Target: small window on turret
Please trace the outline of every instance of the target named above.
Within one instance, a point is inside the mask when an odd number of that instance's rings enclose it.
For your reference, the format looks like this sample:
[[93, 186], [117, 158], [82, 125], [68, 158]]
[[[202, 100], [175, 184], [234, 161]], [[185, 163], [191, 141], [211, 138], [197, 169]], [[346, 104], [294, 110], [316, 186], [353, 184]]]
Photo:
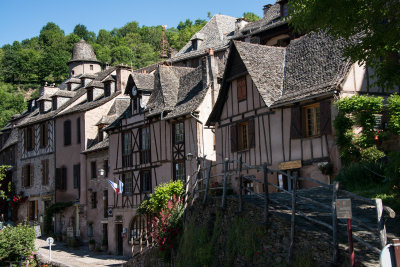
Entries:
[[71, 75], [74, 75], [74, 70], [72, 70], [71, 73]]
[[93, 65], [90, 65], [90, 70], [93, 70]]

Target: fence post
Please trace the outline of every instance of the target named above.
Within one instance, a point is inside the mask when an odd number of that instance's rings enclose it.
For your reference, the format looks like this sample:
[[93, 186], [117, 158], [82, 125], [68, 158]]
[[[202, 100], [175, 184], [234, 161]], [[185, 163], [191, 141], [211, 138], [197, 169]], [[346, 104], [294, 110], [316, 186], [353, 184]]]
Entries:
[[381, 248], [383, 248], [386, 246], [387, 242], [386, 230], [383, 218], [383, 208], [382, 199], [378, 199], [380, 198], [376, 199], [375, 198], [377, 213], [377, 219], [378, 229], [380, 241]]
[[291, 238], [289, 250], [289, 257], [288, 259], [290, 263], [293, 255], [293, 251], [295, 235], [295, 222], [296, 204], [296, 198], [297, 180], [297, 173], [294, 173], [293, 178], [293, 182], [292, 199], [292, 206], [291, 225]]
[[264, 224], [266, 225], [268, 221], [269, 205], [269, 196], [268, 179], [268, 172], [267, 163], [264, 163], [263, 166], [264, 184]]
[[226, 186], [227, 188], [227, 176], [229, 159], [227, 157], [224, 162], [224, 177], [223, 188], [223, 192], [221, 208], [225, 208], [226, 193], [227, 189]]
[[243, 210], [243, 202], [242, 198], [243, 190], [243, 183], [242, 166], [242, 156], [240, 156], [239, 163], [239, 212], [242, 212]]
[[203, 200], [203, 204], [205, 204], [207, 199], [208, 192], [209, 186], [209, 181], [211, 173], [212, 163], [213, 162], [210, 162], [208, 172], [206, 178], [205, 184], [206, 188], [205, 186], [205, 191]]
[[337, 263], [338, 255], [338, 250], [337, 229], [337, 220], [336, 205], [337, 195], [339, 187], [339, 182], [334, 182], [332, 189], [332, 201], [331, 205], [332, 217], [332, 228], [333, 248], [333, 263], [335, 264]]

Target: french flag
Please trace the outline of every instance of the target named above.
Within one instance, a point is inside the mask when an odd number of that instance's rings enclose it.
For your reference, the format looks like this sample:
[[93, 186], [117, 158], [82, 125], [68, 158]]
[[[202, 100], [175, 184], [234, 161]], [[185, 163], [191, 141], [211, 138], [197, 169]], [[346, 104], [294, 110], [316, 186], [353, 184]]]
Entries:
[[118, 184], [110, 180], [108, 180], [109, 183], [112, 187], [116, 194], [124, 193], [123, 192], [123, 183], [119, 180], [118, 179]]

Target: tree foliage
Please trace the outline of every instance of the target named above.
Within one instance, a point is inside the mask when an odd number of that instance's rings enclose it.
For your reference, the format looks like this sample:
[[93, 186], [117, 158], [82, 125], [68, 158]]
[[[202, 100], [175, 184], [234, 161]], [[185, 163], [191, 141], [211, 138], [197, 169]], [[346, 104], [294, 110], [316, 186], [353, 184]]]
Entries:
[[244, 12], [243, 14], [243, 18], [250, 22], [254, 22], [255, 21], [260, 20], [260, 17], [254, 13], [250, 12]]
[[336, 38], [343, 38], [349, 41], [344, 51], [344, 56], [354, 62], [360, 61], [373, 68], [377, 79], [377, 85], [386, 88], [392, 88], [400, 84], [400, 1], [384, 0], [376, 0], [372, 1], [366, 0], [351, 1], [345, 0], [289, 0], [289, 23], [296, 31], [301, 32], [314, 30], [319, 31], [319, 30], [326, 31]]
[[0, 231], [0, 262], [4, 263], [8, 261], [18, 261], [23, 259], [32, 257], [32, 254], [35, 249], [35, 232], [33, 227], [28, 225], [21, 225], [21, 224], [14, 227], [6, 227]]
[[12, 116], [17, 113], [21, 113], [24, 110], [25, 106], [24, 96], [19, 92], [13, 86], [9, 84], [5, 84], [0, 82], [0, 128], [4, 127]]

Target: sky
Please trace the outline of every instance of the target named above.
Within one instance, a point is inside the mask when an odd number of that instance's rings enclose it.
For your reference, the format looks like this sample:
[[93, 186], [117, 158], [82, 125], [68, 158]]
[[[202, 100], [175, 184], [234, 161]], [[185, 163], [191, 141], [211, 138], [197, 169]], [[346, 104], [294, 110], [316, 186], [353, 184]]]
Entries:
[[82, 24], [97, 34], [100, 29], [110, 30], [124, 26], [127, 22], [136, 21], [141, 25], [151, 26], [164, 24], [168, 27], [176, 27], [179, 22], [189, 18], [193, 21], [198, 18], [206, 20], [208, 12], [212, 14], [222, 14], [241, 18], [243, 12], [252, 12], [261, 17], [263, 6], [276, 1], [270, 0], [252, 0], [248, 1], [230, 0], [208, 0], [194, 1], [172, 0], [168, 1], [152, 0], [107, 0], [12, 0], [0, 0], [0, 47], [6, 44], [11, 44], [15, 41], [20, 41], [39, 35], [41, 28], [49, 22], [54, 22], [67, 34], [71, 33], [77, 24]]

